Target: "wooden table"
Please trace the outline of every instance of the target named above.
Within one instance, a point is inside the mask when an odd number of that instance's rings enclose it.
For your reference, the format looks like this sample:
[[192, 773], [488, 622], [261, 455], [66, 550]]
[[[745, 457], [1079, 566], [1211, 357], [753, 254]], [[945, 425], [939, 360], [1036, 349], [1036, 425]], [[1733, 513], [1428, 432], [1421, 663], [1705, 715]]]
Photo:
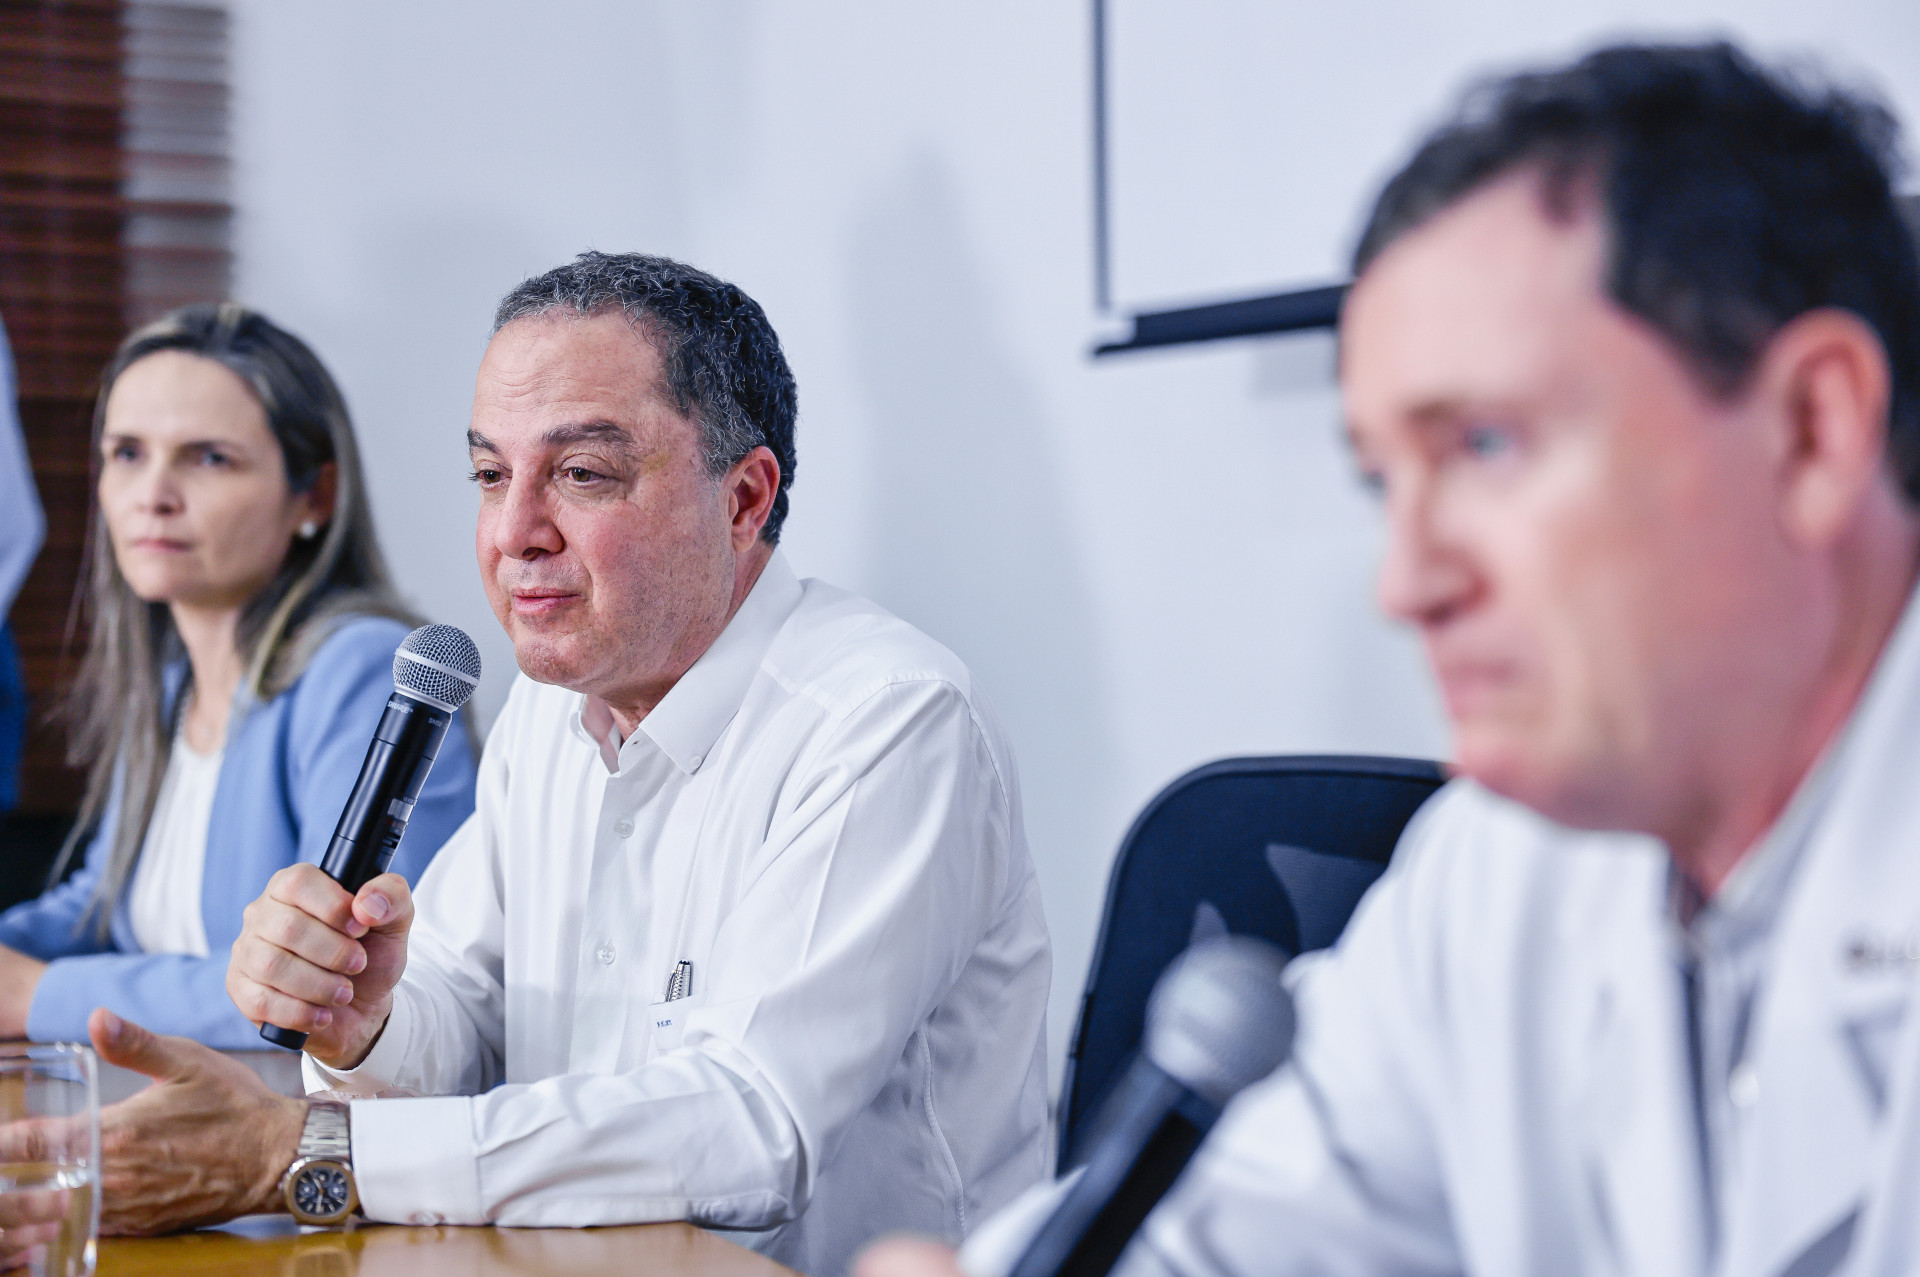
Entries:
[[104, 1239], [100, 1245], [98, 1277], [154, 1277], [183, 1274], [195, 1277], [439, 1277], [600, 1277], [795, 1277], [788, 1268], [685, 1223], [587, 1229], [520, 1229], [363, 1225], [351, 1231], [300, 1231], [289, 1221], [248, 1220], [237, 1230], [209, 1230], [152, 1239]]
[[[98, 1277], [156, 1277], [160, 1275], [298, 1277], [544, 1277], [551, 1275], [662, 1277], [794, 1277], [790, 1269], [685, 1223], [587, 1229], [521, 1229], [361, 1225], [350, 1231], [302, 1230], [287, 1216], [256, 1216], [216, 1229], [150, 1239], [102, 1239], [100, 1246]], [[247, 1064], [280, 1094], [303, 1094], [298, 1054], [271, 1049], [224, 1053]], [[100, 1077], [102, 1104], [122, 1100], [147, 1085], [147, 1078], [102, 1063]]]

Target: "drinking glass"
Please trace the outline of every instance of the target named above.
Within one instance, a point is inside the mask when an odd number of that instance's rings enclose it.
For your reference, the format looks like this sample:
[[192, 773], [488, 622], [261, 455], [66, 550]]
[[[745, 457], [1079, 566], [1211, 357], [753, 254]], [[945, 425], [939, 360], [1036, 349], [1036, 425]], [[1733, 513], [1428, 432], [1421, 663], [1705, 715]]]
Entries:
[[99, 1111], [96, 1058], [90, 1047], [76, 1044], [14, 1044], [0, 1045], [0, 1268], [31, 1273], [33, 1277], [89, 1277], [95, 1270], [100, 1201]]

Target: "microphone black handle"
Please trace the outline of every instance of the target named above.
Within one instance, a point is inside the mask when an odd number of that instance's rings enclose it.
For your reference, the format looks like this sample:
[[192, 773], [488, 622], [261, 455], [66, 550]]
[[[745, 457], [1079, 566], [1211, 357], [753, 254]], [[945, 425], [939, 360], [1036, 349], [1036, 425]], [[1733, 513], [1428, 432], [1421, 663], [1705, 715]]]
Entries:
[[1135, 1060], [1100, 1110], [1101, 1126], [1085, 1169], [1012, 1268], [1009, 1277], [1107, 1277], [1141, 1223], [1181, 1173], [1217, 1117], [1217, 1109], [1143, 1057]]
[[309, 1035], [304, 1032], [285, 1029], [272, 1024], [264, 1024], [260, 1030], [260, 1037], [277, 1046], [296, 1051], [302, 1051]]
[[[352, 894], [388, 868], [453, 717], [448, 712], [396, 691], [390, 699], [319, 868]], [[308, 1034], [267, 1024], [260, 1029], [262, 1039], [290, 1050], [303, 1050]]]

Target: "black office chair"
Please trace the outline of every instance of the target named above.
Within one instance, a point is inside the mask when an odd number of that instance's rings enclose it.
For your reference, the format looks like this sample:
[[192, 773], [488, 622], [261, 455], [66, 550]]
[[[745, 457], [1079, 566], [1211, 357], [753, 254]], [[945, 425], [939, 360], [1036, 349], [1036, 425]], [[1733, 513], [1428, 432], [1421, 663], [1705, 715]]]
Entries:
[[1194, 940], [1227, 933], [1258, 935], [1294, 955], [1333, 944], [1364, 892], [1383, 871], [1408, 820], [1446, 779], [1438, 765], [1424, 760], [1338, 755], [1237, 758], [1210, 763], [1177, 779], [1148, 803], [1122, 841], [1111, 875], [1104, 913], [1063, 1077], [1059, 1161], [1064, 1170], [1081, 1151], [1076, 1142], [1141, 1041], [1148, 995], [1165, 966]]

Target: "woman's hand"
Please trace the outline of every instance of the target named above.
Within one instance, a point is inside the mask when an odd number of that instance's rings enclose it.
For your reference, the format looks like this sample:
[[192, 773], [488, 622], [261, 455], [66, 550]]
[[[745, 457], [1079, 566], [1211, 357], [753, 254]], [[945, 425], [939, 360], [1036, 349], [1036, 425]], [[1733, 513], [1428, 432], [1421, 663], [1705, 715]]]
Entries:
[[56, 1239], [69, 1209], [73, 1189], [40, 1189], [36, 1190], [15, 1190], [0, 1196], [0, 1270], [11, 1271], [21, 1269], [46, 1270], [47, 1246]]
[[0, 944], [0, 1039], [18, 1039], [26, 1037], [28, 1015], [37, 986], [48, 965]]

